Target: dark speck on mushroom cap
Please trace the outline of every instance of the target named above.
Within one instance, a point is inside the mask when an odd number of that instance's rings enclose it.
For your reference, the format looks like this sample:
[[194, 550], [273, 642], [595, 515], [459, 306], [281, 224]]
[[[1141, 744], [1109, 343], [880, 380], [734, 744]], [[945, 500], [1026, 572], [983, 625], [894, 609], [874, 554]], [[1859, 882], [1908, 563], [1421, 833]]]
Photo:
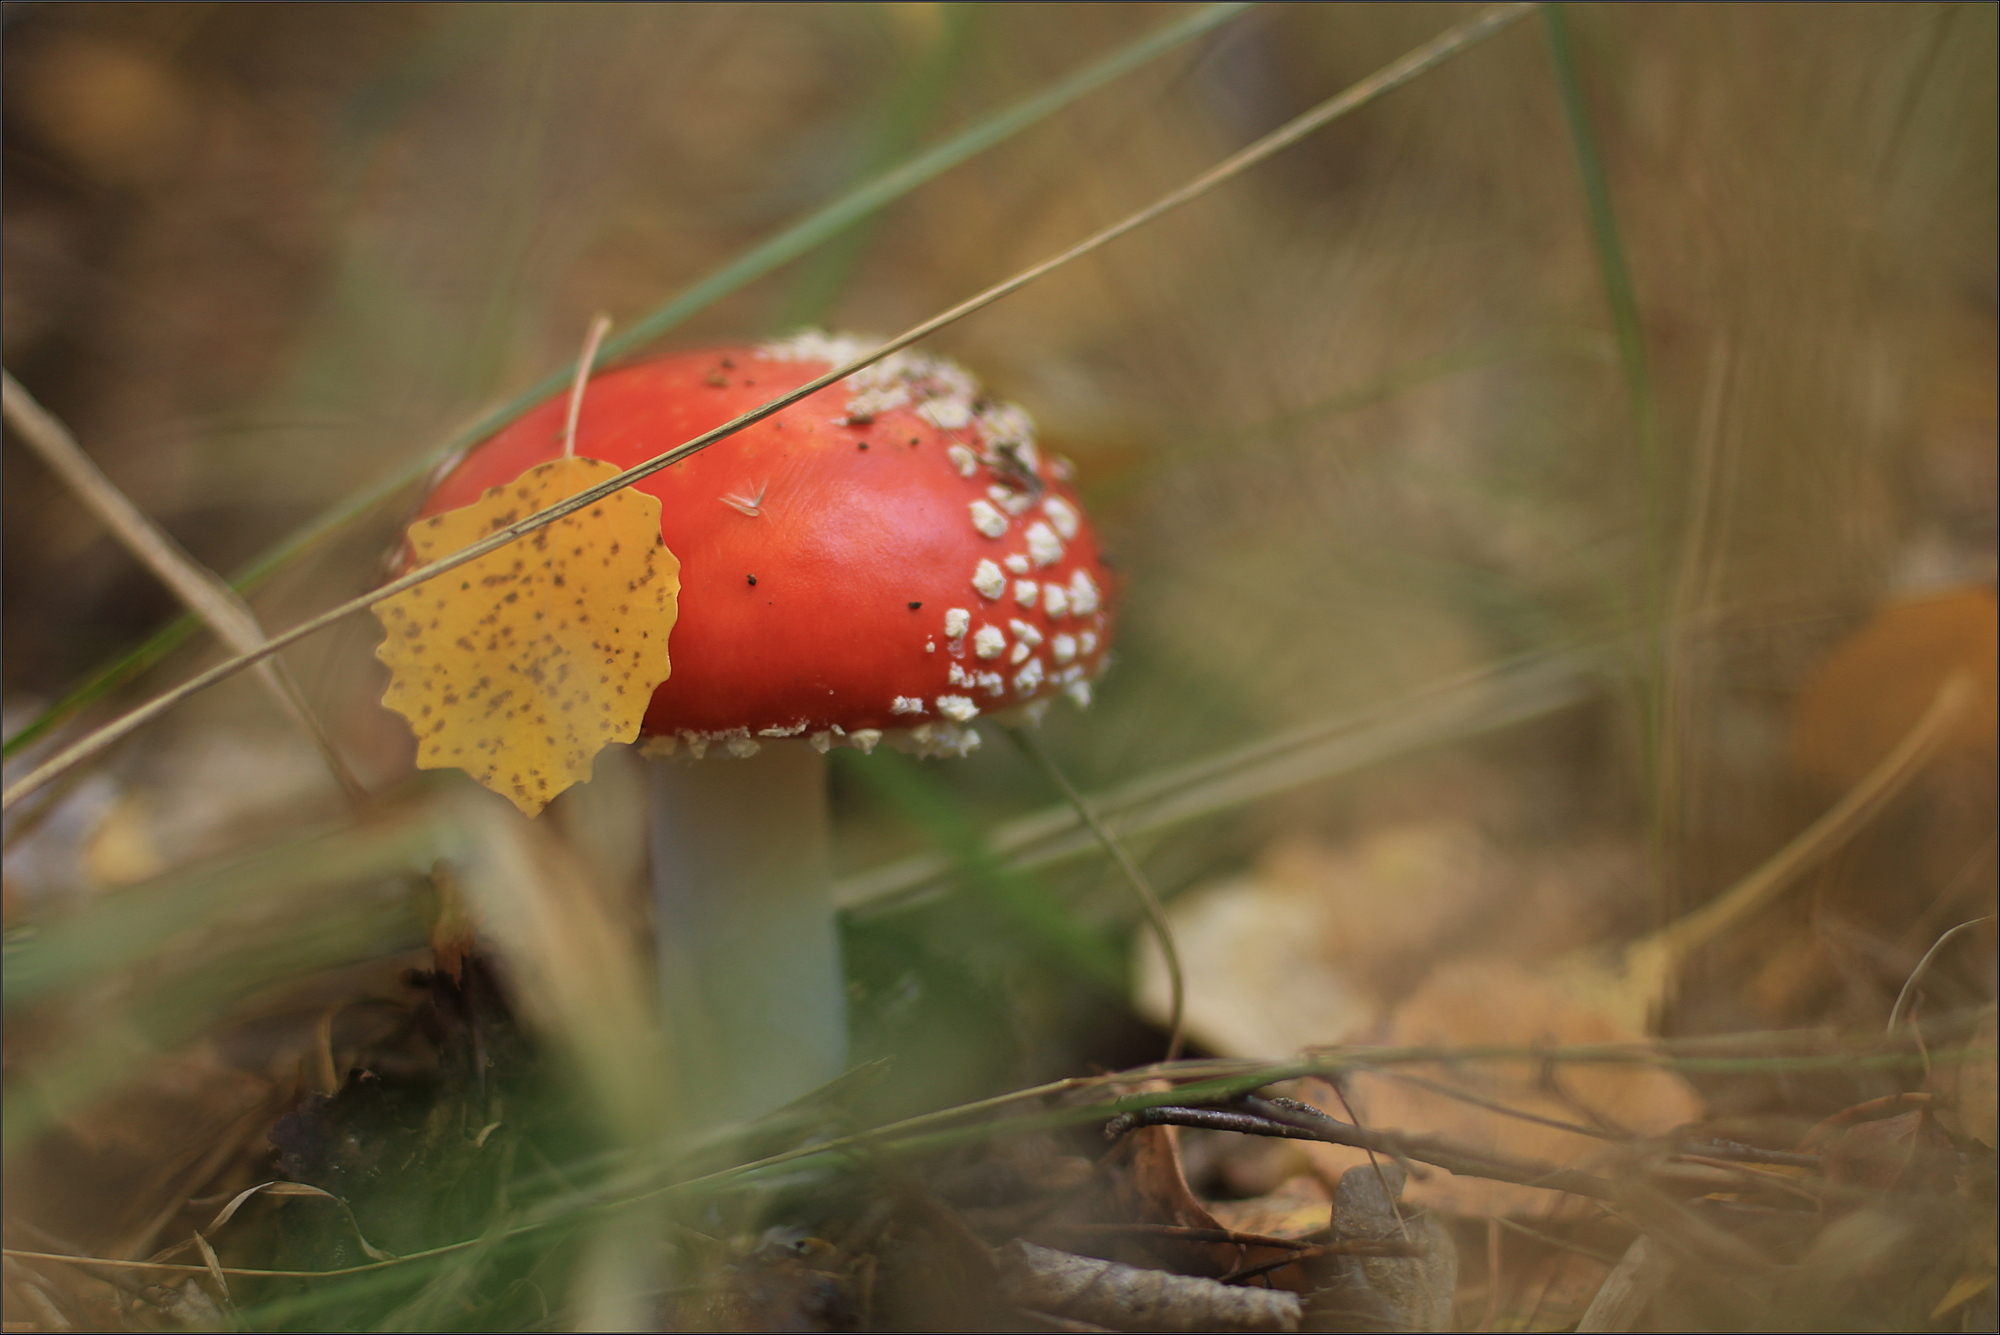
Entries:
[[[944, 360], [904, 352], [637, 484], [662, 502], [662, 538], [682, 563], [679, 619], [670, 636], [674, 675], [654, 694], [646, 734], [744, 740], [762, 736], [843, 737], [890, 729], [960, 728], [981, 716], [1036, 703], [1064, 690], [1083, 701], [1110, 648], [1114, 583], [1066, 474], [1039, 457], [1026, 413], [985, 399], [968, 373]], [[626, 468], [728, 420], [851, 356], [859, 344], [823, 335], [806, 335], [780, 344], [669, 356], [601, 374], [590, 382], [576, 453]], [[458, 507], [557, 453], [565, 404], [553, 400], [474, 450], [435, 489], [423, 513]], [[857, 450], [858, 417], [888, 439], [932, 448]], [[708, 377], [731, 362], [747, 371], [719, 388]]]

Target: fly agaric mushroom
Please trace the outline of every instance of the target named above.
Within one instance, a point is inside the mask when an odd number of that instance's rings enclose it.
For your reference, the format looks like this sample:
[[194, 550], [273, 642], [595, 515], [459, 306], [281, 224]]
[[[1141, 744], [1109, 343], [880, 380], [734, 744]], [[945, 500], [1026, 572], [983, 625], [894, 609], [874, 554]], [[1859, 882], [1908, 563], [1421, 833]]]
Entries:
[[[679, 616], [671, 631], [672, 675], [655, 692], [641, 730], [651, 778], [656, 922], [668, 1005], [706, 1098], [742, 1116], [767, 1111], [838, 1075], [845, 1061], [845, 1008], [828, 868], [824, 755], [831, 747], [889, 744], [927, 756], [964, 753], [979, 744], [976, 717], [1035, 715], [1059, 692], [1084, 706], [1109, 649], [1111, 582], [1063, 461], [1042, 458], [1025, 411], [985, 398], [968, 372], [940, 357], [905, 350], [634, 485], [661, 501], [661, 535], [680, 562]], [[625, 468], [705, 432], [864, 352], [864, 341], [812, 332], [760, 346], [680, 353], [609, 371], [590, 380], [573, 452]], [[424, 503], [424, 517], [466, 505], [563, 452], [564, 405], [551, 401], [472, 450], [445, 473]]]

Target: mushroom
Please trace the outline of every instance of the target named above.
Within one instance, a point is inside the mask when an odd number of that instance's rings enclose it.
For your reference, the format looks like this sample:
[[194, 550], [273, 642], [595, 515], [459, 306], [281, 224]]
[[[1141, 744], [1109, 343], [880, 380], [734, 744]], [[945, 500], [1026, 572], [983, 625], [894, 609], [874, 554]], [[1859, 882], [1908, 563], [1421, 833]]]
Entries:
[[[678, 619], [671, 632], [672, 675], [654, 694], [641, 732], [649, 769], [653, 878], [662, 985], [696, 1099], [727, 1116], [758, 1116], [839, 1075], [846, 1053], [844, 992], [829, 874], [825, 755], [833, 747], [895, 746], [925, 756], [960, 755], [979, 745], [979, 717], [1034, 717], [1060, 692], [1084, 706], [1110, 646], [1109, 577], [1064, 461], [1043, 458], [1023, 410], [985, 398], [969, 373], [942, 357], [902, 351], [635, 485], [661, 501], [662, 537], [681, 562]], [[574, 452], [626, 468], [713, 428], [865, 351], [865, 341], [812, 332], [759, 346], [679, 353], [612, 370], [591, 379]], [[475, 448], [445, 472], [424, 503], [425, 516], [464, 505], [562, 451], [564, 405], [551, 401]]]

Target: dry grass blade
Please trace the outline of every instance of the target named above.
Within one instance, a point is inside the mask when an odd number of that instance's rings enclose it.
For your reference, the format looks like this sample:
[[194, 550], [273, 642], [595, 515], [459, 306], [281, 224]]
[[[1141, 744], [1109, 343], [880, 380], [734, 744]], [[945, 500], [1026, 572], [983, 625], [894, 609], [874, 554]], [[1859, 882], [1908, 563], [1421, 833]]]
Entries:
[[1168, 1046], [1164, 1060], [1177, 1061], [1185, 1044], [1186, 1030], [1184, 975], [1172, 928], [1157, 894], [1127, 850], [1105, 826], [1091, 806], [1028, 730], [1009, 729], [1010, 736], [1064, 797], [1118, 867], [1133, 890], [1166, 961], [1171, 992]]
[[1768, 903], [1811, 866], [1830, 853], [1885, 806], [1921, 770], [1973, 702], [1975, 689], [1965, 674], [1955, 674], [1941, 687], [1928, 710], [1891, 753], [1830, 809], [1748, 877], [1709, 904], [1633, 944], [1625, 954], [1625, 971], [1635, 995], [1657, 1000], [1688, 955]]
[[1987, 915], [1957, 925], [1942, 933], [1912, 970], [1900, 991], [1885, 1027], [1885, 1032], [1892, 1034], [1906, 1019], [1918, 985], [1941, 950], [1958, 935], [1991, 920], [1994, 915]]
[[1267, 135], [1160, 199], [1070, 248], [905, 331], [874, 350], [673, 449], [475, 543], [273, 637], [262, 648], [212, 668], [78, 741], [7, 789], [0, 801], [3, 810], [190, 696], [339, 621], [482, 556], [669, 467], [997, 301], [1220, 186], [1343, 115], [1369, 103], [1509, 25], [1535, 6], [1518, 3], [1498, 6], [1450, 30]]
[[[252, 654], [267, 644], [267, 637], [250, 608], [226, 582], [198, 562], [129, 500], [81, 449], [68, 429], [33, 398], [11, 374], [0, 370], [0, 392], [6, 420], [92, 514], [236, 654]], [[311, 713], [298, 686], [281, 662], [269, 660], [257, 664], [259, 674], [285, 714], [314, 744], [351, 800], [360, 800], [367, 795]]]
[[673, 1092], [662, 1058], [662, 1045], [644, 960], [615, 910], [613, 895], [558, 838], [487, 803], [468, 803], [459, 816], [464, 854], [459, 869], [468, 903], [482, 936], [491, 941], [510, 972], [526, 1015], [563, 1047], [615, 1137], [643, 1153], [657, 1147], [673, 1126]]
[[[1319, 720], [1087, 797], [1091, 807], [1126, 839], [1213, 814], [1395, 757], [1547, 715], [1585, 700], [1591, 687], [1573, 657], [1559, 656], [1455, 677], [1366, 712]], [[1097, 843], [1072, 806], [1065, 804], [1007, 822], [993, 830], [986, 845], [1016, 870], [1039, 868], [1088, 851]], [[835, 885], [835, 900], [850, 913], [905, 902], [950, 882], [956, 866], [948, 856], [925, 852], [848, 876]]]
[[206, 1270], [216, 1287], [218, 1296], [224, 1303], [231, 1303], [233, 1299], [219, 1259], [212, 1246], [198, 1230], [193, 1236], [193, 1240], [201, 1256]]
[[[599, 360], [619, 357], [654, 341], [700, 311], [833, 238], [927, 182], [1034, 125], [1085, 96], [1239, 16], [1254, 6], [1233, 2], [1208, 4], [1015, 104], [987, 116], [961, 132], [866, 181], [769, 238], [636, 321], [602, 350]], [[252, 587], [366, 515], [448, 459], [509, 424], [563, 387], [562, 373], [553, 373], [453, 434], [446, 441], [341, 502], [238, 572], [234, 583], [240, 590]], [[10, 757], [75, 712], [157, 660], [182, 640], [190, 623], [181, 619], [114, 661], [7, 740], [6, 752]]]
[[[212, 1235], [226, 1224], [249, 1199], [260, 1194], [278, 1197], [308, 1197], [332, 1200], [340, 1207], [352, 1227], [359, 1246], [371, 1260], [382, 1261], [395, 1259], [394, 1254], [372, 1245], [363, 1233], [351, 1210], [344, 1201], [331, 1193], [307, 1184], [282, 1180], [274, 1180], [255, 1185], [240, 1192], [227, 1203], [211, 1222], [206, 1231]], [[201, 1232], [197, 1231], [193, 1236], [209, 1261], [214, 1261]]]

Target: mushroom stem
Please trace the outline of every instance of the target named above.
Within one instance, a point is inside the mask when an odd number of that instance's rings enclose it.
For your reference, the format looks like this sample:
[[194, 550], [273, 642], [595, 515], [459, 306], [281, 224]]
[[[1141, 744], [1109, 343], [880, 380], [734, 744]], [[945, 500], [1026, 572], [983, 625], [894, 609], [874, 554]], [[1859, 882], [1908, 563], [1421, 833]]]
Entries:
[[845, 1067], [847, 1038], [844, 985], [829, 873], [829, 829], [825, 758], [799, 742], [766, 745], [751, 758], [711, 758], [696, 764], [661, 758], [648, 762], [652, 875], [661, 982], [669, 1032], [677, 1045], [688, 1109], [709, 1108], [726, 1120], [753, 1118], [780, 1107], [836, 1077]]

